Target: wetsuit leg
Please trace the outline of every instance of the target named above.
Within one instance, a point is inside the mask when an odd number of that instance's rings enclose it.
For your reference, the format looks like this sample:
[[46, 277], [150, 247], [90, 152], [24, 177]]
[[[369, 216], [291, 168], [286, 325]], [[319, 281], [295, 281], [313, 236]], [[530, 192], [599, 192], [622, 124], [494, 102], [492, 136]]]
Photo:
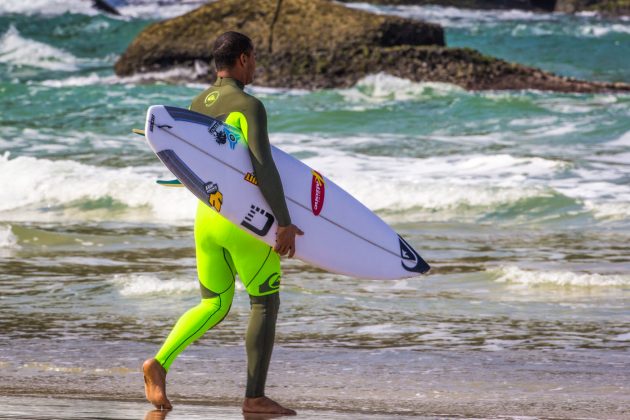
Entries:
[[276, 322], [280, 301], [278, 292], [264, 296], [250, 296], [250, 301], [251, 313], [246, 338], [246, 346], [248, 366], [246, 397], [253, 398], [264, 396], [265, 384], [274, 344]]
[[246, 346], [248, 366], [246, 397], [254, 398], [264, 396], [265, 383], [273, 349], [277, 316], [280, 301], [279, 292], [281, 276], [280, 261], [278, 254], [267, 244], [234, 226], [234, 230], [230, 237], [230, 241], [224, 245], [229, 251], [233, 258], [236, 269], [250, 296], [250, 306], [251, 310], [246, 339]]
[[231, 231], [231, 226], [220, 223], [214, 223], [212, 211], [206, 206], [200, 202], [195, 223], [195, 239], [197, 255], [197, 266], [202, 298], [200, 303], [181, 316], [161, 348], [155, 357], [158, 362], [168, 371], [173, 360], [191, 343], [200, 337], [209, 329], [215, 326], [225, 318], [231, 306], [234, 294], [234, 287], [235, 269], [229, 254], [223, 247], [217, 244], [217, 239], [225, 240]]

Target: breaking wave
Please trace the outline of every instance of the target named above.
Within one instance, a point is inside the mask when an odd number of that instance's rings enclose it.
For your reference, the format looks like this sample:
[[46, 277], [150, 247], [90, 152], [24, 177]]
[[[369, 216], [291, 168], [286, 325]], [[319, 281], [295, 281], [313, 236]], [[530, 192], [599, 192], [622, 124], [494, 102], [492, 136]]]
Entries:
[[57, 71], [75, 71], [79, 69], [80, 60], [70, 53], [65, 51], [40, 42], [22, 37], [18, 31], [14, 26], [10, 26], [6, 33], [0, 37], [0, 62], [17, 66], [27, 66], [40, 68]]
[[626, 287], [630, 286], [630, 275], [608, 275], [585, 273], [579, 273], [568, 271], [545, 271], [523, 270], [516, 266], [506, 266], [498, 269], [491, 269], [492, 273], [496, 276], [495, 282], [523, 285], [530, 287], [548, 286], [563, 287], [587, 288], [610, 287]]

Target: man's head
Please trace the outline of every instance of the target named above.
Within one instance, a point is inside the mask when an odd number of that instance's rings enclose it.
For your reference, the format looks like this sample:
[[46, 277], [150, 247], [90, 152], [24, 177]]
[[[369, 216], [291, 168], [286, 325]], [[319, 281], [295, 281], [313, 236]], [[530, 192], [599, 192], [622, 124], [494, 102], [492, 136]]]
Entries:
[[233, 31], [229, 31], [219, 36], [214, 43], [213, 54], [218, 76], [223, 77], [231, 77], [240, 81], [244, 84], [248, 84], [252, 82], [256, 64], [253, 44], [250, 38], [243, 34]]

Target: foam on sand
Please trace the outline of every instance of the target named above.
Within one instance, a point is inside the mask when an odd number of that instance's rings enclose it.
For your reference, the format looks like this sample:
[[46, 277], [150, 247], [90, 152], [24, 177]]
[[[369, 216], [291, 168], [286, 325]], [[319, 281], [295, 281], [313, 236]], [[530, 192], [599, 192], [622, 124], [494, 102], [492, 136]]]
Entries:
[[17, 238], [12, 231], [12, 225], [0, 225], [0, 249], [4, 248], [5, 249], [16, 249], [20, 248], [17, 241]]
[[626, 287], [630, 286], [630, 275], [625, 274], [615, 275], [605, 275], [593, 273], [579, 273], [568, 271], [547, 271], [523, 270], [516, 266], [506, 266], [496, 269], [490, 269], [491, 273], [495, 275], [495, 281], [501, 283], [515, 284], [530, 287], [539, 287], [543, 286], [569, 288], [597, 288]]

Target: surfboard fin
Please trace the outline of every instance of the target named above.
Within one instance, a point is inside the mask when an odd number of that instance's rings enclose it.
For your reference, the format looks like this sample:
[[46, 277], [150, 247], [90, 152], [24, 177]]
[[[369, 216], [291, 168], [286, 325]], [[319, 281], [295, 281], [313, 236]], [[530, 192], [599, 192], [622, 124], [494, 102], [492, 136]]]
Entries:
[[142, 135], [140, 136], [145, 136], [145, 134], [144, 130], [135, 128], [134, 127], [131, 131], [135, 134]]
[[163, 186], [170, 187], [183, 187], [183, 185], [179, 180], [175, 179], [173, 180], [156, 180], [156, 183]]

